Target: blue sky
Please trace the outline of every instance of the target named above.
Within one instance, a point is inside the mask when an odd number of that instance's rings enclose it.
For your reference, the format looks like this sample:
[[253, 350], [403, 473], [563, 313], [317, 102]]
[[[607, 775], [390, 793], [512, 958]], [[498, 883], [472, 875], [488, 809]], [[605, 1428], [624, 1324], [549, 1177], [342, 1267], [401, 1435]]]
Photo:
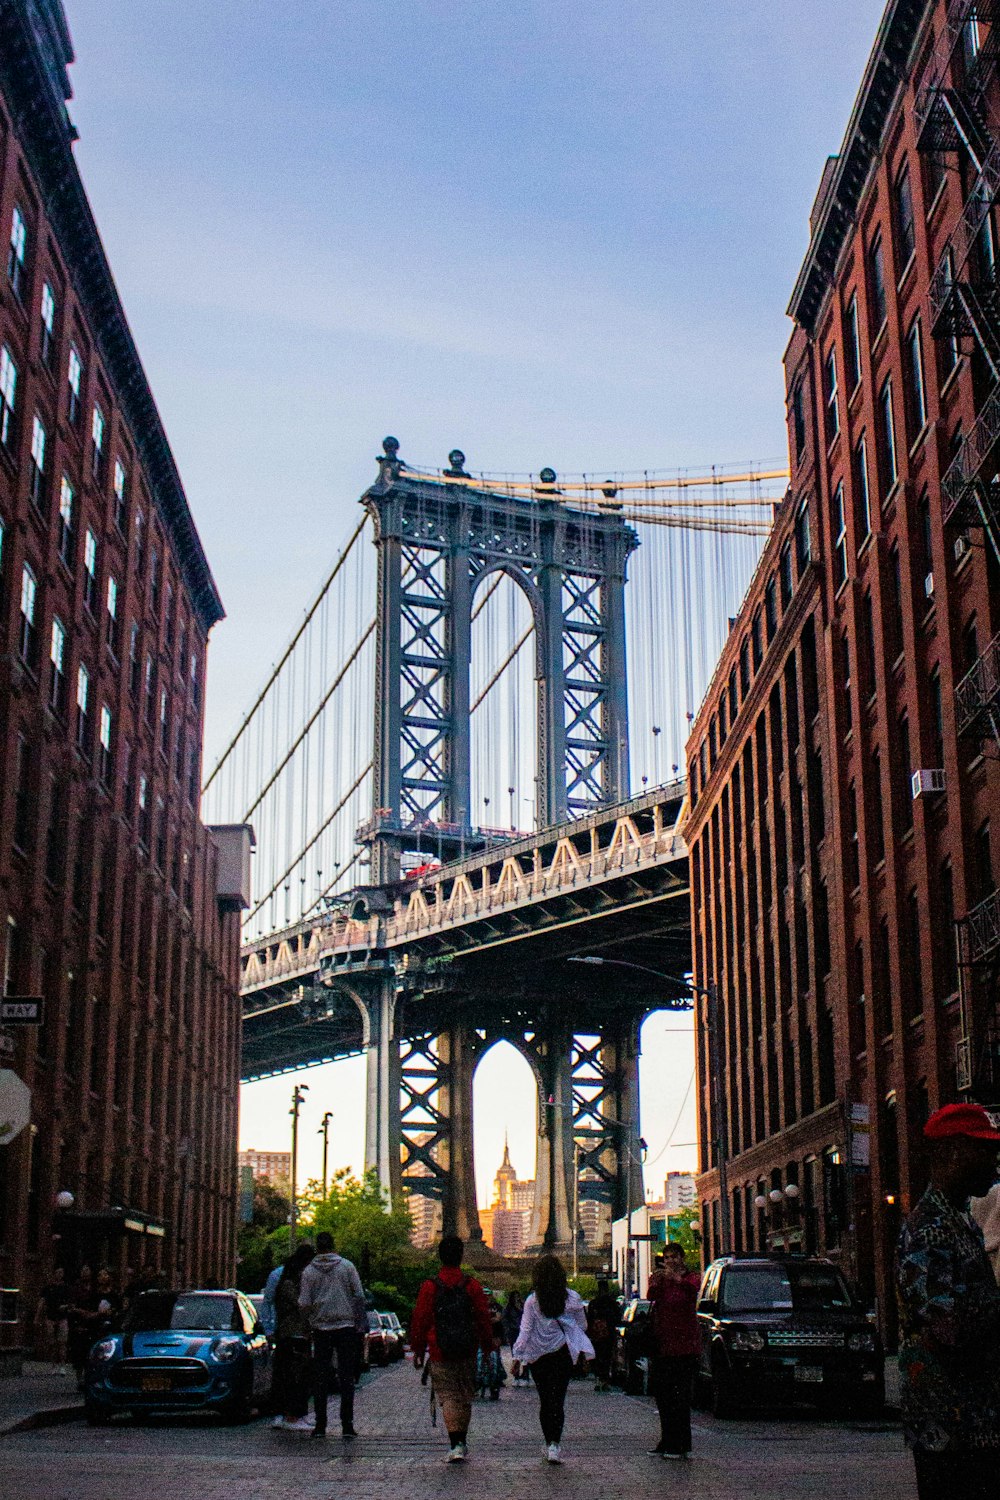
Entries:
[[[826, 155], [838, 148], [881, 12], [881, 0], [731, 0], [609, 4], [593, 0], [381, 0], [296, 0], [281, 6], [254, 0], [67, 0], [78, 61], [73, 71], [79, 162], [229, 616], [212, 638], [208, 757], [223, 741], [350, 525], [384, 433], [394, 431], [410, 461], [438, 464], [456, 443], [481, 470], [673, 468], [771, 459], [785, 451], [780, 357], [790, 329], [783, 312], [807, 242], [807, 217]], [[646, 1135], [656, 1150], [665, 1141], [690, 1072], [690, 1039], [647, 1025]], [[262, 1147], [284, 1132], [289, 1080], [248, 1094], [249, 1132]], [[335, 1138], [338, 1159], [357, 1162], [357, 1068], [337, 1071], [345, 1117]], [[514, 1162], [529, 1176], [535, 1131], [523, 1108], [510, 1124]], [[485, 1172], [498, 1162], [504, 1128], [496, 1089], [481, 1147]], [[313, 1078], [317, 1118], [324, 1106], [320, 1073]], [[687, 1148], [662, 1159], [678, 1167], [693, 1154]], [[676, 1139], [694, 1138], [689, 1119]]]

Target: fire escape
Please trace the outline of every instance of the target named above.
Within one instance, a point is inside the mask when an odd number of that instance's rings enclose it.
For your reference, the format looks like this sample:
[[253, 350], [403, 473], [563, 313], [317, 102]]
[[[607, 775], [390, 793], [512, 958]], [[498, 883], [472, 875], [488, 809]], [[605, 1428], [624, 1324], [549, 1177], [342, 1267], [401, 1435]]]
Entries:
[[[936, 339], [948, 341], [955, 350], [972, 341], [977, 418], [961, 442], [941, 481], [943, 523], [959, 532], [982, 527], [984, 544], [1000, 559], [1000, 258], [992, 214], [1000, 193], [1000, 133], [988, 100], [1000, 55], [1000, 0], [951, 0], [943, 34], [925, 72], [915, 104], [919, 151], [938, 156], [954, 156], [967, 189], [962, 213], [940, 257], [930, 288], [931, 330]], [[1000, 748], [1000, 633], [989, 642], [956, 688], [957, 733]], [[958, 925], [962, 974], [985, 974], [988, 989], [1000, 963], [1000, 889], [972, 908]], [[958, 1046], [958, 1085], [961, 1089], [1000, 1084], [996, 1010], [984, 1025], [986, 1043], [979, 1056], [973, 1055], [966, 999], [963, 995], [965, 1039]]]

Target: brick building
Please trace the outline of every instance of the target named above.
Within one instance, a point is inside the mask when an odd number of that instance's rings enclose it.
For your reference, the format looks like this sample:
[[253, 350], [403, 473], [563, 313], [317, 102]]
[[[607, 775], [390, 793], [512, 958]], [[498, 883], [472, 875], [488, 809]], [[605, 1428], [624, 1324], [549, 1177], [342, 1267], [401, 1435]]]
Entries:
[[[198, 819], [206, 642], [222, 608], [109, 268], [74, 159], [68, 112], [70, 39], [59, 0], [5, 0], [0, 6], [0, 747], [0, 921], [6, 993], [44, 997], [44, 1026], [9, 1033], [3, 1059], [32, 1089], [32, 1124], [0, 1152], [0, 1286], [19, 1289], [24, 1310], [56, 1257], [109, 1260], [116, 1269], [162, 1268], [171, 1277], [228, 1277], [233, 1263], [240, 1028], [238, 985], [239, 914], [249, 842], [244, 829], [208, 831]], [[74, 1195], [69, 1212], [54, 1214], [59, 1193]]]
[[[1000, 532], [996, 476], [1000, 452], [1000, 323], [996, 298], [1000, 12], [995, 0], [890, 0], [839, 155], [828, 162], [812, 214], [810, 246], [789, 309], [795, 328], [785, 357], [791, 487], [689, 740], [695, 975], [720, 989], [717, 1055], [726, 1098], [721, 1125], [733, 1245], [798, 1244], [839, 1257], [877, 1299], [892, 1333], [891, 1258], [900, 1220], [925, 1184], [920, 1131], [929, 1110], [954, 1097], [997, 1098], [997, 961], [1000, 954], [1000, 738]], [[707, 1048], [699, 1056], [705, 1246], [715, 1253], [723, 1239]]]

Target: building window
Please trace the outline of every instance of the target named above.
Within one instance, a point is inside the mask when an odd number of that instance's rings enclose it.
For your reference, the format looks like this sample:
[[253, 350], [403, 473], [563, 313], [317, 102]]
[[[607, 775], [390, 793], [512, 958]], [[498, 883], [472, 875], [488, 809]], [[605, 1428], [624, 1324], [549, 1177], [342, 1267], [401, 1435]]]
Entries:
[[896, 763], [898, 824], [901, 834], [909, 831], [913, 824], [912, 769], [910, 737], [908, 715], [902, 714], [897, 725], [897, 765]]
[[33, 416], [30, 464], [29, 489], [31, 500], [40, 511], [44, 512], [45, 484], [46, 429], [37, 413]]
[[866, 435], [862, 434], [855, 449], [854, 456], [854, 486], [856, 543], [859, 550], [862, 544], [871, 533], [871, 505], [867, 455]]
[[141, 578], [143, 569], [144, 557], [144, 516], [141, 510], [137, 510], [135, 517], [135, 567], [136, 575]]
[[879, 404], [881, 431], [881, 440], [879, 448], [882, 496], [883, 502], [898, 480], [895, 428], [892, 396], [891, 379], [887, 379], [880, 393]]
[[833, 498], [834, 554], [835, 560], [835, 585], [839, 588], [848, 578], [848, 568], [846, 512], [843, 482], [839, 482]]
[[991, 847], [990, 822], [987, 818], [977, 829], [973, 839], [972, 861], [973, 889], [974, 898], [977, 903], [986, 899], [996, 890]]
[[84, 583], [83, 596], [86, 607], [93, 613], [96, 605], [97, 589], [97, 540], [93, 532], [88, 528], [85, 533], [84, 554]]
[[936, 665], [930, 675], [930, 718], [932, 738], [933, 768], [944, 769], [944, 728], [943, 705], [940, 670]]
[[162, 797], [158, 797], [156, 804], [156, 829], [155, 862], [158, 869], [164, 871], [167, 865], [167, 821], [164, 801]]
[[145, 662], [144, 685], [144, 714], [147, 722], [152, 726], [154, 716], [156, 677], [154, 661], [151, 655], [147, 653]]
[[921, 968], [921, 949], [922, 925], [917, 888], [913, 887], [907, 894], [903, 915], [906, 949], [906, 962], [900, 966], [906, 982], [904, 1003], [908, 1017], [912, 1019], [920, 1015], [923, 1007]]
[[199, 662], [197, 653], [192, 652], [190, 658], [190, 684], [193, 703], [197, 706], [200, 702], [200, 693]]
[[762, 644], [761, 617], [759, 609], [753, 616], [751, 627], [751, 639], [753, 664], [755, 671], [760, 667], [763, 655]]
[[795, 523], [795, 531], [796, 553], [798, 574], [800, 579], [811, 561], [811, 543], [808, 502], [804, 500], [800, 505], [796, 514]]
[[887, 314], [887, 307], [883, 244], [880, 236], [870, 248], [868, 254], [868, 288], [871, 325], [871, 334], [873, 338], [879, 333], [886, 320]]
[[158, 549], [153, 547], [150, 554], [150, 601], [152, 612], [158, 618], [160, 605], [161, 570], [160, 555]]
[[796, 458], [801, 459], [805, 448], [806, 434], [803, 393], [803, 382], [799, 379], [794, 388], [792, 398], [792, 424]]
[[841, 638], [841, 669], [843, 684], [844, 718], [845, 733], [851, 730], [853, 722], [852, 695], [851, 691], [852, 681], [850, 645], [846, 632]]
[[107, 586], [105, 633], [106, 643], [114, 656], [118, 657], [120, 631], [119, 624], [118, 585], [115, 576], [108, 574]]
[[58, 530], [58, 550], [60, 559], [71, 572], [74, 564], [75, 518], [74, 519], [75, 499], [73, 488], [68, 479], [64, 474], [61, 479]]
[[14, 439], [14, 419], [18, 372], [9, 348], [5, 344], [0, 350], [0, 444], [10, 449]]
[[140, 681], [140, 659], [139, 640], [140, 632], [138, 622], [133, 622], [130, 628], [129, 637], [129, 691], [134, 699], [138, 696]]
[[914, 320], [907, 339], [906, 363], [909, 422], [911, 442], [914, 441], [925, 425], [927, 419], [926, 396], [923, 362], [920, 318]]
[[857, 297], [855, 292], [851, 297], [845, 316], [845, 363], [847, 388], [851, 395], [861, 381], [861, 360]]
[[175, 620], [175, 596], [172, 584], [168, 582], [166, 586], [165, 597], [165, 616], [164, 633], [166, 645], [172, 647], [174, 638]]
[[830, 348], [824, 364], [824, 387], [826, 411], [826, 438], [828, 445], [838, 435], [840, 428], [836, 357], [835, 347]]
[[32, 666], [35, 658], [36, 634], [37, 581], [31, 568], [26, 562], [22, 569], [22, 578], [20, 604], [19, 650], [25, 665]]
[[52, 367], [56, 350], [55, 333], [56, 300], [51, 285], [45, 281], [42, 289], [40, 315], [41, 328], [40, 341], [40, 353], [42, 361], [48, 369]]
[[184, 773], [185, 753], [185, 739], [183, 722], [178, 719], [176, 730], [175, 744], [174, 773], [177, 780], [181, 781]]
[[79, 355], [75, 346], [71, 346], [69, 351], [67, 376], [68, 392], [68, 419], [71, 425], [78, 425], [81, 409], [81, 392], [83, 368]]
[[900, 273], [906, 268], [915, 250], [915, 230], [913, 200], [909, 169], [907, 166], [897, 179], [895, 187], [895, 222]]
[[[32, 765], [32, 750], [26, 735], [19, 735], [17, 740], [15, 768], [14, 819], [13, 839], [14, 845], [23, 852], [29, 851], [31, 845], [33, 802], [31, 781]], [[9, 993], [10, 974], [8, 970], [5, 989]]]
[[113, 486], [114, 492], [114, 517], [117, 528], [124, 536], [127, 530], [127, 478], [126, 471], [120, 459], [115, 458]]
[[166, 687], [161, 687], [160, 694], [159, 717], [159, 735], [160, 751], [165, 757], [169, 757], [169, 709], [168, 696]]
[[84, 664], [80, 663], [77, 676], [77, 730], [76, 737], [78, 746], [84, 754], [88, 754], [89, 740], [89, 698], [90, 682], [88, 670]]
[[888, 606], [886, 630], [888, 653], [891, 660], [896, 661], [903, 649], [903, 601], [901, 563], [898, 544], [894, 544], [889, 553], [887, 587], [887, 602]]
[[7, 274], [12, 290], [19, 301], [24, 301], [26, 276], [27, 228], [21, 209], [14, 205], [8, 255]]
[[66, 709], [66, 681], [65, 668], [66, 634], [64, 626], [58, 617], [54, 617], [52, 623], [50, 651], [50, 660], [51, 672], [49, 698], [50, 705], [55, 712], [61, 715]]
[[[745, 638], [741, 645], [739, 663], [741, 697], [744, 701], [750, 690], [750, 671], [749, 648], [748, 642]], [[194, 657], [192, 657], [192, 669], [194, 665]]]
[[148, 779], [145, 774], [140, 774], [138, 784], [138, 833], [139, 841], [143, 848], [148, 850], [150, 841], [151, 821], [151, 811]]
[[856, 784], [852, 781], [848, 787], [847, 800], [847, 845], [846, 854], [848, 885], [851, 890], [856, 889], [860, 883], [860, 851], [857, 806]]
[[773, 574], [768, 580], [765, 591], [765, 616], [766, 638], [769, 645], [776, 634], [778, 621], [777, 602], [777, 584]]
[[112, 712], [107, 704], [103, 704], [101, 708], [99, 738], [99, 774], [102, 783], [108, 787], [111, 783], [113, 766], [112, 751]]
[[872, 698], [876, 691], [876, 659], [873, 610], [871, 592], [866, 590], [861, 603], [859, 631], [860, 639], [860, 682], [866, 699]]
[[939, 917], [939, 949], [944, 998], [951, 997], [958, 989], [958, 954], [955, 915], [953, 871], [950, 860], [945, 860], [941, 867], [936, 907]]
[[197, 805], [199, 790], [199, 753], [197, 741], [191, 747], [189, 758], [187, 795], [189, 803], [193, 807]]
[[104, 451], [104, 442], [106, 426], [104, 414], [100, 406], [95, 403], [92, 416], [92, 457], [91, 462], [92, 474], [95, 481], [100, 483], [103, 475]]

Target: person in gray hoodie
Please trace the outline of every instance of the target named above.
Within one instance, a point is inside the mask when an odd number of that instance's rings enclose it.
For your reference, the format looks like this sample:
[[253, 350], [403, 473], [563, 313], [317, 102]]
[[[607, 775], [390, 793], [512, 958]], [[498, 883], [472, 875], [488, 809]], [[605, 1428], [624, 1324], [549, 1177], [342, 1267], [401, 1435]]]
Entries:
[[302, 1273], [299, 1306], [307, 1318], [312, 1331], [315, 1421], [313, 1437], [325, 1437], [327, 1421], [327, 1401], [331, 1379], [333, 1357], [336, 1353], [340, 1398], [340, 1414], [343, 1438], [356, 1437], [353, 1420], [359, 1334], [366, 1322], [365, 1296], [359, 1275], [354, 1264], [334, 1252], [332, 1235], [324, 1231], [316, 1237], [317, 1254]]

